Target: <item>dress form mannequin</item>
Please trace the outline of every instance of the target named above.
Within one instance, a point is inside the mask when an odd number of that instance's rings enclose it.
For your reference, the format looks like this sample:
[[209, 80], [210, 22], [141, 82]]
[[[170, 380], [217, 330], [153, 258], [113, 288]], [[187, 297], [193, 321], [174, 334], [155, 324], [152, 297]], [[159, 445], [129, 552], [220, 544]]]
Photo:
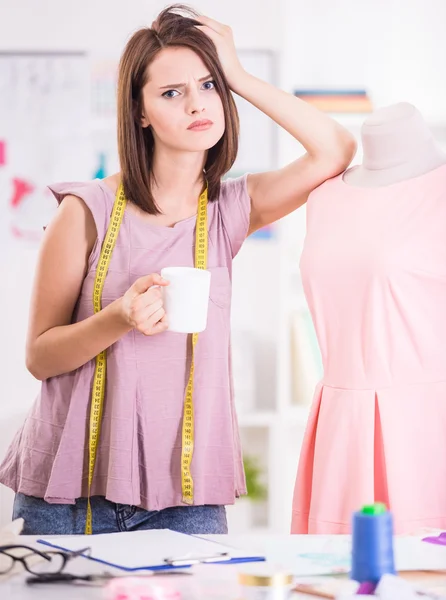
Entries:
[[446, 156], [438, 147], [429, 128], [417, 108], [411, 104], [403, 102], [379, 109], [366, 119], [362, 127], [361, 134], [363, 150], [363, 164], [348, 169], [343, 176], [344, 182], [352, 186], [367, 187], [376, 187], [389, 185], [424, 174], [446, 163]]
[[396, 534], [420, 534], [427, 528], [446, 529], [446, 356], [446, 161], [418, 110], [410, 104], [403, 103], [376, 111], [363, 125], [364, 163], [325, 182], [310, 194], [306, 206], [306, 234], [300, 262], [303, 289], [313, 321], [321, 353], [323, 373], [316, 390], [301, 450], [294, 493], [291, 532], [297, 534], [351, 534], [351, 514], [366, 503], [383, 502], [393, 513]]

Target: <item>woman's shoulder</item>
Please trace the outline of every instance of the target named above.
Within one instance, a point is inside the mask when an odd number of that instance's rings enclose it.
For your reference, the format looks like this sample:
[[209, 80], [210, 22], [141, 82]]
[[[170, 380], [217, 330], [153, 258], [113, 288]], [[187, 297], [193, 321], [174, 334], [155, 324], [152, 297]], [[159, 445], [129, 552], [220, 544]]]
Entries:
[[95, 179], [87, 181], [65, 181], [53, 183], [48, 186], [49, 190], [53, 193], [59, 203], [67, 196], [78, 196], [88, 204], [90, 200], [97, 198], [103, 198], [104, 195], [114, 197], [120, 181], [119, 173], [102, 179]]
[[251, 208], [251, 201], [249, 196], [247, 184], [248, 174], [228, 178], [222, 181], [218, 203], [218, 207], [223, 226], [227, 233], [232, 252], [232, 257], [235, 257], [248, 234]]
[[220, 195], [224, 197], [243, 194], [247, 194], [248, 179], [249, 175], [248, 173], [238, 175], [232, 175], [222, 180], [221, 184]]
[[52, 193], [60, 206], [66, 200], [76, 202], [76, 199], [80, 199], [90, 212], [94, 220], [99, 237], [102, 238], [105, 233], [110, 214], [114, 201], [115, 191], [113, 185], [117, 189], [120, 180], [115, 176], [111, 176], [103, 179], [97, 179], [86, 181], [57, 182], [47, 186]]

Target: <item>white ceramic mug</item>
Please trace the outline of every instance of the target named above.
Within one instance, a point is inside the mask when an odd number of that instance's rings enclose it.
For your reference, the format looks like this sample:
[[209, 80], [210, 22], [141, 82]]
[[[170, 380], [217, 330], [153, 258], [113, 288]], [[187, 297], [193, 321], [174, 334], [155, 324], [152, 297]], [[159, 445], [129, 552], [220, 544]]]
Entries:
[[161, 270], [161, 276], [171, 283], [163, 288], [164, 308], [166, 313], [169, 331], [183, 333], [199, 333], [206, 329], [207, 321], [211, 275], [210, 271], [189, 267], [166, 267]]

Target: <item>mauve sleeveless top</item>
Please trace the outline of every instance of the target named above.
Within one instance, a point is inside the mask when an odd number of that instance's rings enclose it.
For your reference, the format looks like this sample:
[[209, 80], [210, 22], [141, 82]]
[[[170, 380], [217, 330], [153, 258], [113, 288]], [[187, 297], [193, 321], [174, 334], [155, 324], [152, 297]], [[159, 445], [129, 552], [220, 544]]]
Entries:
[[[169, 331], [148, 337], [134, 330], [125, 335], [108, 349], [106, 392], [101, 433], [91, 495], [102, 495], [112, 502], [141, 506], [149, 511], [182, 504], [180, 467], [183, 402], [190, 361], [189, 336]], [[219, 200], [208, 203], [208, 268], [212, 272], [207, 330], [199, 335], [196, 351], [194, 400], [195, 412], [195, 445], [192, 463], [195, 504], [231, 504], [237, 496], [246, 492], [239, 436], [233, 397], [230, 350], [231, 263], [246, 237], [249, 225], [250, 203], [245, 176], [222, 182]], [[0, 468], [0, 482], [17, 492], [41, 498], [53, 503], [74, 503], [75, 499], [87, 496], [89, 407], [95, 363], [94, 359], [74, 371], [45, 380], [21, 430], [17, 433]], [[103, 307], [123, 295], [136, 279], [169, 266], [193, 266], [196, 217], [183, 220], [171, 228], [145, 222], [134, 213], [126, 210], [103, 289]], [[94, 217], [98, 238], [89, 259], [88, 268], [73, 316], [73, 323], [93, 315], [92, 291], [101, 245], [105, 236], [115, 196], [102, 180], [85, 183], [61, 183], [49, 187], [60, 203], [68, 193], [82, 198]]]

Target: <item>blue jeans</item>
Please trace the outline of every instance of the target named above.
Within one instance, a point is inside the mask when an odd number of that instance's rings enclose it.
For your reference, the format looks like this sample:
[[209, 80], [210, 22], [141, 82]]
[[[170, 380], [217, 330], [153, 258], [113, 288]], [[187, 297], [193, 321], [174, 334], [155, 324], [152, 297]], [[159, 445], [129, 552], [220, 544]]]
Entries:
[[[157, 511], [149, 511], [133, 506], [113, 503], [100, 496], [91, 497], [91, 502], [93, 517], [93, 533], [97, 534], [154, 529], [169, 529], [188, 534], [227, 534], [227, 525], [225, 507], [212, 505], [171, 507]], [[24, 524], [23, 535], [71, 535], [84, 533], [87, 510], [87, 502], [84, 498], [76, 500], [75, 505], [67, 504], [49, 504], [42, 499], [29, 496], [20, 493], [15, 496], [13, 512], [13, 518], [24, 518]]]

